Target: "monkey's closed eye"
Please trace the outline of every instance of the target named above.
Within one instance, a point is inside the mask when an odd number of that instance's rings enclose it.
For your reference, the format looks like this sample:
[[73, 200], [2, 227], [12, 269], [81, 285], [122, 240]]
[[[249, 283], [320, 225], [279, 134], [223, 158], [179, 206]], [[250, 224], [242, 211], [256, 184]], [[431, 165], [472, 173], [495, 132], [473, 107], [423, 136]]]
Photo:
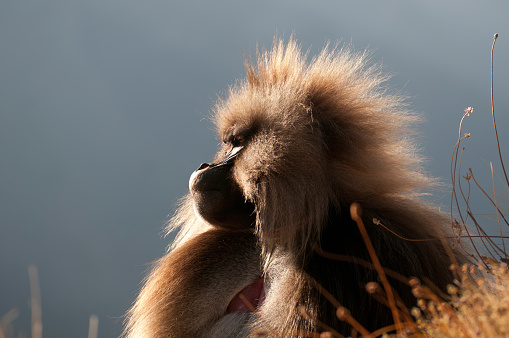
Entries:
[[242, 134], [239, 134], [230, 136], [227, 142], [229, 143], [234, 147], [238, 147], [244, 145], [244, 144], [246, 141], [246, 137]]

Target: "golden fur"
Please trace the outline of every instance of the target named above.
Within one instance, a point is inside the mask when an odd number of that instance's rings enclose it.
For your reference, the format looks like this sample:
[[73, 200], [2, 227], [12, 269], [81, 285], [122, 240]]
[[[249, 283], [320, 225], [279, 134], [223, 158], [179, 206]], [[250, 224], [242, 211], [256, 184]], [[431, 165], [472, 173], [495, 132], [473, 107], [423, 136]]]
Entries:
[[[319, 330], [314, 321], [306, 319], [298, 311], [302, 304], [308, 313], [348, 334], [350, 328], [336, 319], [334, 310], [312, 286], [310, 276], [330, 291], [365, 325], [372, 328], [390, 323], [390, 315], [363, 290], [364, 284], [378, 277], [353, 263], [328, 260], [316, 254], [315, 248], [369, 260], [365, 247], [347, 212], [350, 203], [357, 202], [363, 207], [363, 218], [382, 264], [407, 276], [427, 277], [442, 289], [452, 279], [448, 269], [450, 261], [439, 239], [446, 221], [435, 209], [418, 198], [419, 192], [435, 183], [420, 169], [420, 160], [410, 139], [413, 133], [410, 127], [417, 118], [408, 112], [400, 96], [389, 93], [382, 85], [387, 79], [378, 66], [367, 67], [367, 55], [355, 53], [347, 49], [326, 48], [310, 62], [292, 37], [286, 44], [276, 39], [271, 50], [259, 53], [255, 62], [246, 61], [247, 78], [230, 89], [227, 97], [216, 104], [214, 118], [220, 139], [226, 140], [232, 135], [249, 133], [251, 140], [234, 163], [233, 175], [246, 200], [255, 206], [256, 224], [253, 231], [239, 232], [214, 228], [194, 213], [192, 197], [187, 196], [169, 226], [170, 230], [181, 229], [169, 253], [156, 263], [128, 317], [126, 337], [244, 337], [259, 329], [269, 335], [278, 332], [284, 336], [298, 336], [302, 330]], [[264, 276], [266, 299], [254, 313], [225, 313], [229, 301], [240, 289], [260, 276]], [[438, 240], [422, 242], [405, 241], [372, 222], [375, 217], [396, 233], [407, 238]], [[396, 283], [394, 287], [408, 304], [413, 301], [405, 285]], [[223, 145], [215, 159], [219, 162], [229, 145]]]

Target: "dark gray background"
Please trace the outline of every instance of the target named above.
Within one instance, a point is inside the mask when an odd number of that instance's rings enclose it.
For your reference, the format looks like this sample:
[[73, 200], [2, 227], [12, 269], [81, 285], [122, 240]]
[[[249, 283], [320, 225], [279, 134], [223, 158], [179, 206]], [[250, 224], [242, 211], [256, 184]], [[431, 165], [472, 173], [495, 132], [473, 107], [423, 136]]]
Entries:
[[[509, 152], [508, 111], [509, 2], [499, 1], [380, 1], [247, 1], [17, 0], [0, 0], [0, 316], [15, 306], [21, 313], [14, 326], [29, 334], [29, 285], [26, 266], [34, 262], [40, 271], [44, 337], [86, 337], [90, 313], [99, 315], [99, 337], [114, 337], [120, 335], [122, 316], [134, 300], [147, 263], [162, 255], [171, 238], [161, 238], [164, 222], [173, 211], [178, 198], [186, 193], [188, 177], [198, 164], [211, 158], [217, 144], [209, 118], [211, 103], [237, 78], [243, 76], [243, 52], [254, 54], [257, 44], [269, 47], [276, 32], [287, 38], [292, 32], [311, 54], [318, 52], [327, 40], [351, 42], [357, 50], [373, 49], [373, 62], [382, 62], [387, 71], [395, 74], [389, 84], [412, 97], [412, 108], [425, 118], [419, 139], [429, 172], [448, 183], [450, 155], [457, 137], [457, 125], [465, 107], [474, 106], [474, 114], [465, 121], [465, 130], [473, 133], [468, 143], [464, 166], [472, 165], [481, 176], [490, 176], [486, 161], [496, 160], [490, 113], [489, 59], [493, 33], [501, 33], [496, 49], [495, 95], [503, 152]], [[432, 196], [433, 201], [448, 211], [450, 192], [447, 187]]]

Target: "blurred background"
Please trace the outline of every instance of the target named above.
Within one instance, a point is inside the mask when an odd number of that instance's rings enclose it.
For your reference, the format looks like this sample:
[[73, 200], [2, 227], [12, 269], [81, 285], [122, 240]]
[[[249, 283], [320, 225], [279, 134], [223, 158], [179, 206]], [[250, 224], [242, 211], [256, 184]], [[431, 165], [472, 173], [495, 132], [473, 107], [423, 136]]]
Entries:
[[276, 32], [287, 39], [292, 33], [313, 56], [329, 41], [351, 43], [356, 50], [372, 49], [374, 62], [382, 63], [386, 71], [394, 74], [389, 86], [410, 96], [411, 108], [423, 116], [419, 140], [427, 171], [443, 180], [445, 186], [429, 198], [446, 212], [450, 203], [450, 156], [458, 135], [458, 124], [465, 107], [474, 106], [474, 113], [464, 121], [464, 131], [473, 133], [466, 143], [463, 168], [471, 167], [490, 189], [492, 183], [489, 162], [498, 160], [490, 110], [490, 50], [494, 33], [500, 33], [495, 50], [495, 104], [503, 154], [509, 154], [509, 62], [509, 25], [507, 20], [509, 1], [386, 1], [380, 2], [348, 1], [236, 1], [28, 0], [14, 1], [0, 0], [0, 317], [15, 307], [19, 315], [12, 323], [16, 334], [30, 335], [30, 289], [27, 268], [31, 263], [38, 267], [42, 300], [43, 336], [48, 337], [86, 337], [91, 313], [99, 317], [99, 337], [117, 337], [122, 331], [122, 317], [134, 300], [149, 262], [163, 255], [172, 237], [162, 238], [164, 224], [187, 189], [188, 176], [202, 162], [210, 160], [218, 144], [209, 117], [212, 104], [236, 79], [243, 76], [243, 53], [254, 55], [257, 45], [269, 47]]

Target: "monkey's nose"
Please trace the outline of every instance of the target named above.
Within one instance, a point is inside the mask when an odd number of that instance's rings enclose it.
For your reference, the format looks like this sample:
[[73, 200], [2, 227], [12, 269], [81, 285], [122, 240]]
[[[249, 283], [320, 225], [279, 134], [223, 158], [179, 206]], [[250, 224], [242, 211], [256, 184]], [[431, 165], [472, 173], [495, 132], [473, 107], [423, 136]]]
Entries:
[[197, 171], [200, 170], [202, 170], [210, 166], [211, 165], [207, 163], [203, 163], [198, 167]]

